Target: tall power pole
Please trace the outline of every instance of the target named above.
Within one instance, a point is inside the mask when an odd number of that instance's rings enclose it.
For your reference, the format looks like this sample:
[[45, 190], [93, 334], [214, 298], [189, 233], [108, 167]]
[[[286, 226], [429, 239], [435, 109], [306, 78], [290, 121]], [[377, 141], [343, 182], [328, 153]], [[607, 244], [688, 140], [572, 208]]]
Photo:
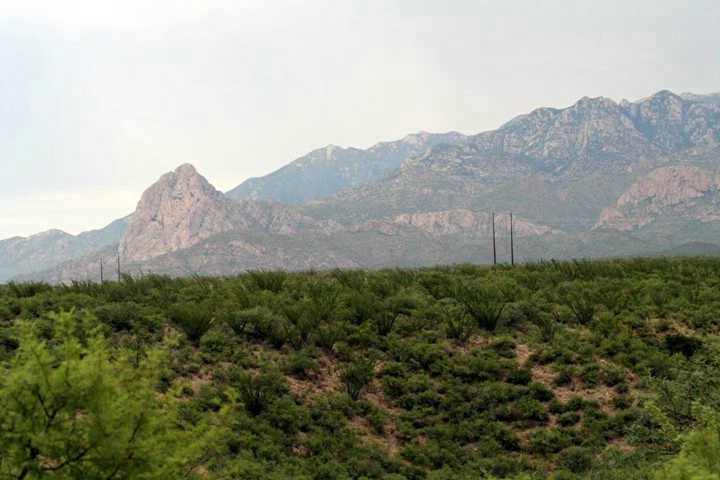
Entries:
[[513, 215], [511, 211], [510, 214], [510, 241], [511, 261], [511, 266], [514, 266], [514, 254], [513, 233]]
[[495, 214], [496, 213], [492, 212], [492, 225], [493, 245], [493, 265], [497, 265], [496, 249], [496, 245], [495, 218]]

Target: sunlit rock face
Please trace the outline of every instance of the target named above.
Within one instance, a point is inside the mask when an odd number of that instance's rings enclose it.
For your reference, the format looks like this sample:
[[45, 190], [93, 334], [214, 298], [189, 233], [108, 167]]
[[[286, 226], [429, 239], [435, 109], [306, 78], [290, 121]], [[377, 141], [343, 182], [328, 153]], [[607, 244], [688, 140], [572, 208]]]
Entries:
[[680, 221], [685, 222], [693, 220], [707, 223], [720, 220], [720, 176], [702, 168], [696, 167], [666, 167], [657, 169], [640, 179], [620, 197], [615, 207], [605, 208], [594, 228], [608, 228], [624, 231], [630, 231], [657, 221]]
[[166, 174], [144, 192], [132, 217], [128, 230], [119, 247], [120, 257], [126, 261], [139, 261], [149, 259], [165, 253], [189, 247], [217, 233], [233, 229], [241, 218], [235, 203], [227, 199], [189, 164], [184, 164], [172, 172]]

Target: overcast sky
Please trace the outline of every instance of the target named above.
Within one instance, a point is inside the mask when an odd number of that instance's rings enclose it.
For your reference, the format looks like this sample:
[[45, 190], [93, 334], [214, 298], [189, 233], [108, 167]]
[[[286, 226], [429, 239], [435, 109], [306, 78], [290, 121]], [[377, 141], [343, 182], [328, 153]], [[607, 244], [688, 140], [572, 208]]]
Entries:
[[717, 1], [503, 0], [292, 1], [276, 0], [119, 0], [0, 0], [0, 239], [57, 228], [74, 234], [101, 227], [133, 211], [143, 190], [165, 173], [188, 161], [217, 188], [225, 192], [250, 177], [267, 174], [316, 148], [330, 144], [363, 148], [419, 131], [476, 133], [495, 128], [515, 116], [543, 106], [567, 107], [583, 96], [636, 100], [663, 89], [707, 93], [720, 91], [720, 9]]

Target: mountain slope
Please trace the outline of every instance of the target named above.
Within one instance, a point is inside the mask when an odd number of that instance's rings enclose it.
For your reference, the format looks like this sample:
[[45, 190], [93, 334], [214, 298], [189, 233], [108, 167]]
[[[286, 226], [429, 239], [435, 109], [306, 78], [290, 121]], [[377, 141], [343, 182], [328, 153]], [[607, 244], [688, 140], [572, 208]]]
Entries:
[[470, 137], [467, 143], [432, 147], [424, 154], [407, 162], [391, 175], [352, 191], [341, 192], [324, 203], [305, 207], [308, 214], [315, 212], [355, 220], [454, 208], [488, 211], [516, 211], [532, 222], [578, 232], [593, 226], [603, 208], [616, 202], [620, 195], [640, 176], [658, 167], [674, 164], [691, 165], [700, 163], [716, 172], [720, 155], [720, 106], [685, 100], [669, 92], [661, 92], [636, 103], [623, 102], [619, 104], [604, 98], [582, 99], [572, 106], [562, 110], [542, 108], [514, 120], [500, 129]]
[[442, 143], [456, 143], [464, 141], [466, 137], [456, 132], [441, 134], [420, 133], [409, 135], [398, 141], [379, 143], [366, 150], [351, 148], [343, 148], [330, 145], [324, 148], [318, 149], [263, 177], [250, 179], [226, 193], [229, 198], [255, 200], [272, 200], [286, 204], [300, 204], [312, 199], [323, 199], [345, 188], [356, 188], [368, 182], [378, 179], [399, 167], [407, 158], [421, 154], [429, 147]]
[[698, 167], [665, 167], [656, 170], [638, 180], [619, 199], [616, 206], [604, 209], [594, 228], [606, 228], [624, 231], [630, 231], [656, 222], [673, 223], [695, 221], [707, 223], [720, 221], [720, 175]]
[[0, 241], [0, 282], [4, 282], [19, 274], [44, 270], [58, 264], [79, 256], [85, 255], [109, 245], [117, 245], [127, 229], [129, 217], [124, 217], [113, 222], [102, 229], [84, 232], [75, 236], [58, 230], [51, 230], [26, 237], [14, 237]]
[[697, 102], [710, 103], [720, 105], [720, 92], [713, 93], [701, 95], [696, 94], [687, 92], [685, 92], [679, 95], [684, 99]]

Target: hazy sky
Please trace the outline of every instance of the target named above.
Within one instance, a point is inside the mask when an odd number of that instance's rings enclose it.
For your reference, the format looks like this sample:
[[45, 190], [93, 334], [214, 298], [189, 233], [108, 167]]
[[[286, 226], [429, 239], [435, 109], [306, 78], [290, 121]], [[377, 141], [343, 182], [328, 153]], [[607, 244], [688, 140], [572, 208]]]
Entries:
[[292, 1], [274, 0], [141, 0], [0, 0], [0, 239], [58, 228], [73, 234], [101, 227], [133, 211], [143, 190], [163, 174], [188, 161], [220, 190], [227, 191], [249, 177], [267, 174], [316, 148], [331, 144], [363, 148], [419, 131], [476, 133], [495, 128], [516, 115], [544, 106], [567, 107], [584, 95], [635, 100], [664, 89], [705, 93], [720, 91], [720, 6], [717, 1], [503, 0]]

